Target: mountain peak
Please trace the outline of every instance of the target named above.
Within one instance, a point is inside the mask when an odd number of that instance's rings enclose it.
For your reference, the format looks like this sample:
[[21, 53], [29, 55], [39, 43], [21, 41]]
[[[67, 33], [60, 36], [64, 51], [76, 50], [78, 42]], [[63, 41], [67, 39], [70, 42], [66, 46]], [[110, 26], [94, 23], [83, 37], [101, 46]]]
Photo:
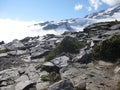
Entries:
[[102, 10], [98, 12], [85, 16], [85, 18], [90, 18], [97, 19], [110, 18], [115, 18], [120, 16], [120, 4], [118, 4], [116, 5], [111, 7], [105, 10]]

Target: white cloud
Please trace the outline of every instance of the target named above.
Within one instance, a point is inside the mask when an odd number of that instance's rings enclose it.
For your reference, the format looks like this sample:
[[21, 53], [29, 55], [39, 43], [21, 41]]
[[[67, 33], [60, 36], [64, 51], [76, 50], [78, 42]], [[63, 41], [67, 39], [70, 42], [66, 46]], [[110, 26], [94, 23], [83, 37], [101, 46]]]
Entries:
[[94, 10], [97, 10], [101, 4], [102, 4], [100, 0], [89, 0], [89, 2], [91, 6], [91, 8], [94, 8]]
[[9, 19], [0, 19], [0, 41], [2, 41], [2, 40], [6, 42], [9, 42], [13, 40], [14, 39], [22, 39], [28, 36], [36, 36], [40, 35], [40, 36], [51, 33], [55, 34], [56, 32], [53, 30], [49, 31], [45, 31], [40, 29], [40, 26], [33, 27], [30, 25], [32, 25], [39, 22], [40, 24], [40, 21], [28, 21], [30, 22], [26, 21], [21, 21]]
[[101, 1], [111, 6], [115, 5], [119, 3], [120, 3], [120, 0], [103, 0]]
[[77, 11], [82, 9], [83, 7], [83, 5], [79, 4], [77, 5], [75, 5], [74, 9], [77, 10]]
[[92, 10], [92, 7], [89, 7], [87, 8], [89, 12], [90, 11]]

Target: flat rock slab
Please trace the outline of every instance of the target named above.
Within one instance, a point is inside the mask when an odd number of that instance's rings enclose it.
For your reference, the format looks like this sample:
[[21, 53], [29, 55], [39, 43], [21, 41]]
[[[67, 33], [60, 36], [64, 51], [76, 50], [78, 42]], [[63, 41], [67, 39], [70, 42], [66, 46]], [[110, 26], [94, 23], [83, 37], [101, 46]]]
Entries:
[[32, 81], [28, 80], [26, 81], [22, 81], [18, 83], [15, 87], [15, 90], [22, 90], [28, 86], [34, 84]]

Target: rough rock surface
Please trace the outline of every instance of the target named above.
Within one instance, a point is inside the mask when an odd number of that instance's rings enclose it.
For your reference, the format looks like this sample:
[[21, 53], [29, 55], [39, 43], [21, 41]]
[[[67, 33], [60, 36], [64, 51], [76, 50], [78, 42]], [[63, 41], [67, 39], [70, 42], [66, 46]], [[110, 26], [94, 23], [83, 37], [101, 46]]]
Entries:
[[[106, 22], [104, 23], [99, 23], [91, 25], [85, 28], [83, 32], [72, 32], [64, 33], [63, 35], [59, 36], [58, 36], [51, 34], [41, 37], [27, 37], [21, 40], [14, 40], [11, 42], [5, 44], [5, 43], [0, 44], [0, 90], [77, 90], [81, 89], [86, 90], [116, 90], [118, 82], [120, 82], [120, 64], [119, 62], [115, 63], [111, 63], [105, 62], [101, 60], [97, 61], [91, 61], [89, 55], [90, 54], [93, 47], [96, 43], [100, 43], [105, 40], [116, 34], [120, 34], [119, 25], [119, 21], [117, 25], [113, 24], [113, 22]], [[45, 60], [45, 55], [47, 55], [52, 48], [56, 47], [57, 44], [61, 43], [61, 41], [67, 36], [68, 36], [76, 38], [77, 40], [85, 42], [85, 47], [84, 47], [78, 50], [81, 52], [77, 54], [65, 53], [62, 54], [57, 56], [53, 59], [47, 62]], [[60, 81], [54, 80], [57, 78], [56, 77], [61, 79]]]

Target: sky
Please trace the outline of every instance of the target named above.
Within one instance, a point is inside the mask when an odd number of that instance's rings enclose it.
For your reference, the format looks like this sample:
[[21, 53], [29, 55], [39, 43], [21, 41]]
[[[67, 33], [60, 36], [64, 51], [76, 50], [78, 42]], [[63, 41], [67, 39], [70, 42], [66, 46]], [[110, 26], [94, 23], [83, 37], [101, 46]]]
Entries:
[[22, 21], [34, 21], [32, 20], [39, 21], [52, 21], [65, 19], [74, 18], [82, 18], [86, 15], [97, 11], [103, 10], [119, 2], [120, 2], [120, 0], [0, 0], [0, 18], [8, 18], [16, 20], [16, 19]]
[[[37, 35], [36, 33], [30, 32], [29, 31], [28, 26], [33, 24], [36, 23], [46, 21], [56, 21], [73, 18], [82, 18], [86, 15], [90, 14], [94, 12], [99, 12], [97, 11], [103, 10], [119, 3], [120, 3], [120, 0], [0, 0], [0, 41], [3, 40], [8, 42], [9, 41], [15, 38], [19, 38], [20, 39], [26, 36], [26, 35], [30, 36], [33, 35]], [[42, 34], [45, 34], [50, 32], [42, 32]], [[54, 31], [51, 32], [55, 33]]]

